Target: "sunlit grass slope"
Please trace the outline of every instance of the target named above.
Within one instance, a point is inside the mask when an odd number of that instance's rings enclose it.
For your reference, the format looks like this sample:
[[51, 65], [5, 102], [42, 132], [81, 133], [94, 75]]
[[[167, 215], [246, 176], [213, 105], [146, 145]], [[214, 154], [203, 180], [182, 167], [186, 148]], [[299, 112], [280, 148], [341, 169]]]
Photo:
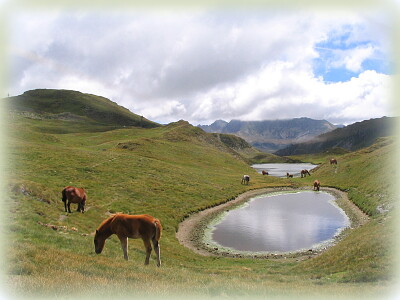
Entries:
[[[22, 112], [29, 117], [38, 118], [81, 121], [78, 123], [86, 123], [86, 126], [81, 126], [80, 131], [91, 129], [97, 131], [110, 127], [134, 126], [136, 127], [151, 128], [160, 126], [160, 125], [134, 113], [104, 97], [79, 92], [70, 90], [39, 89], [27, 91], [21, 95], [2, 99], [2, 101], [7, 107], [7, 109], [18, 112]], [[48, 131], [57, 132], [57, 128], [62, 128], [57, 124], [52, 123], [43, 130]], [[70, 128], [64, 128], [64, 132], [70, 132]], [[77, 125], [73, 123], [69, 125]], [[98, 125], [96, 129], [94, 125]]]
[[[141, 294], [166, 296], [170, 295], [227, 296], [245, 297], [329, 295], [383, 295], [387, 292], [392, 261], [390, 241], [393, 237], [390, 221], [392, 200], [388, 180], [392, 174], [388, 161], [394, 146], [386, 140], [371, 148], [341, 157], [338, 166], [323, 165], [308, 179], [282, 179], [259, 175], [239, 156], [213, 135], [207, 134], [183, 121], [152, 129], [129, 128], [100, 132], [87, 132], [85, 124], [49, 119], [31, 119], [13, 113], [7, 121], [9, 164], [6, 170], [9, 180], [8, 185], [10, 197], [4, 201], [8, 211], [3, 218], [9, 225], [4, 234], [6, 238], [7, 283], [15, 294], [28, 295], [111, 297]], [[371, 215], [372, 220], [365, 226], [352, 230], [343, 241], [322, 255], [305, 261], [219, 258], [198, 256], [178, 243], [175, 234], [179, 222], [189, 214], [226, 201], [249, 189], [271, 186], [291, 186], [310, 185], [312, 180], [318, 177], [324, 185], [334, 186], [350, 191], [350, 196], [360, 207]], [[144, 249], [141, 240], [129, 241], [130, 261], [124, 261], [119, 241], [115, 236], [108, 240], [102, 255], [95, 255], [92, 234], [103, 219], [116, 212], [135, 214], [148, 213], [160, 219], [164, 229], [161, 244], [162, 267], [158, 269], [152, 259], [150, 266], [144, 267]], [[83, 214], [77, 213], [65, 214], [60, 191], [67, 185], [84, 187], [88, 194], [87, 211]], [[68, 126], [82, 127], [82, 131], [64, 134], [44, 131], [48, 127], [59, 127], [61, 132], [68, 132]], [[240, 185], [241, 176], [246, 173], [251, 176], [250, 186]], [[376, 212], [376, 207], [381, 205], [386, 212]], [[379, 170], [383, 165], [391, 171], [387, 172]], [[376, 171], [376, 177], [367, 172]]]
[[[370, 221], [360, 229], [350, 230], [349, 235], [340, 243], [315, 259], [307, 261], [296, 267], [302, 272], [309, 271], [317, 277], [331, 272], [330, 278], [334, 278], [340, 281], [375, 281], [392, 275], [391, 270], [395, 262], [393, 255], [395, 251], [394, 247], [397, 236], [395, 217], [393, 210], [395, 204], [398, 200], [394, 188], [398, 172], [393, 164], [395, 144], [394, 138], [388, 137], [378, 139], [376, 143], [369, 147], [343, 155], [337, 156], [338, 165], [330, 165], [329, 160], [332, 156], [327, 155], [324, 163], [313, 172], [311, 177], [303, 178], [302, 181], [311, 185], [314, 179], [319, 179], [322, 186], [336, 187], [347, 192], [350, 200], [370, 217]], [[317, 156], [318, 161], [322, 156]]]

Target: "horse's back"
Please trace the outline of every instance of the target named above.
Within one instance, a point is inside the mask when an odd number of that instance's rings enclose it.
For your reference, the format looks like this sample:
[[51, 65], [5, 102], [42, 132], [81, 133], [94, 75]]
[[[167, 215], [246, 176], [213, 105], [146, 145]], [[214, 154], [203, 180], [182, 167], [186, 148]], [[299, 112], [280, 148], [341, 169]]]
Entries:
[[86, 193], [84, 189], [71, 186], [68, 186], [64, 188], [62, 192], [64, 197], [64, 194], [70, 201], [73, 200], [78, 200], [79, 198], [79, 201], [86, 200]]
[[153, 238], [156, 234], [156, 227], [158, 227], [160, 232], [161, 225], [160, 221], [150, 215], [145, 214], [141, 215], [136, 215], [119, 214], [115, 215], [111, 225], [112, 227], [112, 231], [117, 234], [124, 235], [131, 238]]

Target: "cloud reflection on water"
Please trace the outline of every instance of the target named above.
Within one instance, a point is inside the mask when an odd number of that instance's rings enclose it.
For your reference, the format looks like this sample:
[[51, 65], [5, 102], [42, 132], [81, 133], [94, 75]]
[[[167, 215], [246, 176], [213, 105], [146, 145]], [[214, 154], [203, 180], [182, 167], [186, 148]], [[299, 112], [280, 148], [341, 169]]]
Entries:
[[219, 224], [215, 225], [212, 235], [213, 240], [222, 246], [241, 251], [292, 251], [310, 248], [316, 244], [332, 238], [336, 234], [337, 230], [348, 225], [348, 219], [341, 210], [332, 203], [334, 197], [328, 193], [314, 192], [299, 192], [253, 198], [245, 207], [230, 211]]

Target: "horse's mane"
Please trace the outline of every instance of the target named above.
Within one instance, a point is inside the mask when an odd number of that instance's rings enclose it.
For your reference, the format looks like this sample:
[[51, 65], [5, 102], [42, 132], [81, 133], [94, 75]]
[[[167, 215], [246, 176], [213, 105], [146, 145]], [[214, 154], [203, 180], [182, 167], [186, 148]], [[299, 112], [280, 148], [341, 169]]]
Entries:
[[98, 230], [102, 228], [105, 224], [109, 223], [114, 219], [117, 214], [112, 214], [110, 217], [104, 220], [103, 221], [99, 226], [97, 229]]

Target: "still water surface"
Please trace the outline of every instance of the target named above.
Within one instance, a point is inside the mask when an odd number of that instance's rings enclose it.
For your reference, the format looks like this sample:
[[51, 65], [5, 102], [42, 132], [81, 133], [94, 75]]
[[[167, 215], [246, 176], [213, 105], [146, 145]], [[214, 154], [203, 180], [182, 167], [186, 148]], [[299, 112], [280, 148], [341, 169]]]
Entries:
[[313, 164], [307, 163], [268, 163], [266, 164], [255, 164], [251, 166], [259, 173], [261, 173], [263, 169], [264, 170], [268, 172], [270, 176], [282, 177], [286, 177], [286, 173], [292, 174], [295, 176], [300, 176], [300, 174], [301, 170], [305, 169], [310, 170], [318, 166]]
[[336, 199], [330, 194], [322, 192], [303, 191], [305, 192], [266, 195], [254, 198], [240, 208], [229, 211], [218, 224], [214, 225], [211, 234], [212, 240], [221, 246], [241, 251], [262, 252], [286, 252], [312, 248], [317, 244], [330, 239], [334, 237], [340, 229], [349, 225], [349, 220], [343, 211], [332, 202]]

